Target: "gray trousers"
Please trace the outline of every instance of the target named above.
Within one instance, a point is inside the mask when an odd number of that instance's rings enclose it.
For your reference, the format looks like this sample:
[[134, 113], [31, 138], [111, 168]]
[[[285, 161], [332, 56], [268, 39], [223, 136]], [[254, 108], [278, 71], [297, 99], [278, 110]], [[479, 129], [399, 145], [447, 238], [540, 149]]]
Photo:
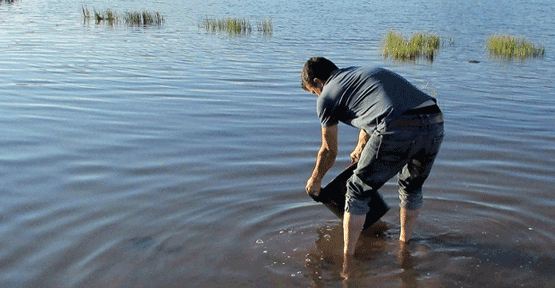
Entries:
[[444, 136], [443, 115], [439, 114], [406, 115], [386, 126], [381, 124], [373, 132], [362, 153], [353, 176], [347, 181], [347, 188], [345, 210], [355, 215], [366, 215], [369, 211], [368, 203], [375, 192], [394, 176], [398, 176], [400, 207], [412, 210], [420, 209], [423, 203], [422, 196], [422, 185], [428, 177]]

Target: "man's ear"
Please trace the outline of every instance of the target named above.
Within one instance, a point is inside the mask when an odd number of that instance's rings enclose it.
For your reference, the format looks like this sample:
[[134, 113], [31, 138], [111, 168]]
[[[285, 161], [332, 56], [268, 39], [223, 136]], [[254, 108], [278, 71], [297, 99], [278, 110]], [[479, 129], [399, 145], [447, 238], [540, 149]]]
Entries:
[[323, 89], [323, 87], [325, 82], [322, 80], [318, 78], [314, 78], [314, 83], [315, 83], [317, 88]]

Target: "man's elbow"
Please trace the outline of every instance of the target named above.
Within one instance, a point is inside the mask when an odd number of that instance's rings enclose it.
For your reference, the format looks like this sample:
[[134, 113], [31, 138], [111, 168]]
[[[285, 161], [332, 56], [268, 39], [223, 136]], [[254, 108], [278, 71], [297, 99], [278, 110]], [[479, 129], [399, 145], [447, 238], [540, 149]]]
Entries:
[[335, 159], [337, 157], [338, 153], [338, 149], [330, 149], [329, 152], [331, 157]]
[[320, 152], [321, 156], [323, 156], [330, 159], [334, 159], [337, 157], [338, 153], [338, 149], [334, 148], [326, 147], [322, 147], [321, 151]]

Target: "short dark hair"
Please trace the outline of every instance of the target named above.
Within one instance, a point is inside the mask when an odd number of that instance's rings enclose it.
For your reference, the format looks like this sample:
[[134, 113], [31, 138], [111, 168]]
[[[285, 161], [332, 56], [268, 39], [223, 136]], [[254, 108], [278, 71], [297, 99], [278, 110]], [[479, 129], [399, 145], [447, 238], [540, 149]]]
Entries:
[[316, 86], [314, 79], [317, 78], [323, 81], [327, 81], [330, 76], [332, 72], [338, 68], [334, 63], [327, 59], [323, 57], [312, 57], [305, 63], [301, 73], [301, 85], [304, 90], [307, 90], [306, 85]]

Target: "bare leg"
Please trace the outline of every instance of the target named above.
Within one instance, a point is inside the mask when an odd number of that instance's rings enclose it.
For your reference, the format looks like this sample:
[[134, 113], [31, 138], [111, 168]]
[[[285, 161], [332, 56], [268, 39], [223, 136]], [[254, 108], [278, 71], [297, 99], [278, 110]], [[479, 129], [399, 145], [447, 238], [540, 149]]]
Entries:
[[410, 254], [409, 247], [409, 243], [399, 241], [400, 246], [398, 254], [398, 260], [401, 267], [401, 268], [406, 269], [412, 269], [414, 268], [412, 255]]
[[400, 236], [399, 240], [402, 242], [408, 242], [416, 224], [416, 221], [419, 215], [419, 210], [409, 210], [401, 207], [400, 211], [400, 215], [401, 229]]
[[344, 237], [344, 255], [353, 255], [355, 251], [356, 245], [361, 233], [366, 217], [366, 215], [354, 215], [348, 212], [345, 212], [344, 217], [343, 223]]
[[361, 234], [364, 224], [367, 215], [354, 215], [348, 212], [345, 212], [343, 221], [344, 237], [344, 263], [342, 276], [347, 280], [351, 271], [352, 258], [354, 254], [356, 247], [357, 242]]

